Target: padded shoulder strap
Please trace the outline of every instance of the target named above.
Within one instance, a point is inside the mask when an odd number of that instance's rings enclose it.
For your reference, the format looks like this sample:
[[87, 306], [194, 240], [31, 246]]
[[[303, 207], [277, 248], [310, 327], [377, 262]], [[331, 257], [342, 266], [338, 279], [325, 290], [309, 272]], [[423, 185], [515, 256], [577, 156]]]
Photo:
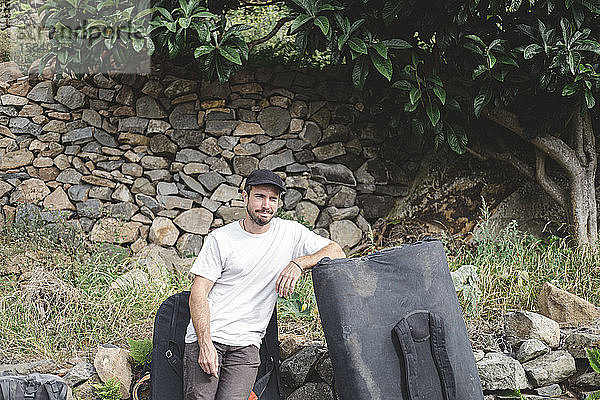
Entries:
[[452, 367], [448, 355], [446, 347], [445, 331], [442, 319], [436, 314], [431, 311], [429, 321], [430, 321], [431, 349], [433, 357], [440, 379], [444, 397], [445, 400], [454, 400], [456, 397], [456, 386]]
[[407, 320], [404, 318], [398, 322], [394, 328], [394, 332], [398, 338], [401, 349], [400, 357], [404, 360], [407, 394], [410, 400], [419, 400], [417, 378], [418, 380], [417, 369], [417, 353]]
[[183, 364], [181, 356], [183, 351], [177, 342], [177, 330], [178, 316], [180, 309], [184, 306], [179, 303], [183, 302], [184, 297], [181, 293], [175, 299], [173, 312], [171, 316], [168, 347], [165, 353], [165, 357], [174, 371], [182, 378]]

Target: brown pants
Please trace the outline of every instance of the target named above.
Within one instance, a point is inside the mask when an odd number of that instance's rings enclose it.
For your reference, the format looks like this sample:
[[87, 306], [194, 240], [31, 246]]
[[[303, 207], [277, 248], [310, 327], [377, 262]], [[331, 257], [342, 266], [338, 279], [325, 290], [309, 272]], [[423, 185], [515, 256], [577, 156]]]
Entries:
[[218, 378], [205, 373], [198, 363], [199, 349], [198, 342], [185, 345], [183, 376], [184, 390], [184, 400], [248, 400], [260, 363], [259, 349], [255, 345], [245, 346], [230, 346], [214, 343], [218, 356], [219, 365]]

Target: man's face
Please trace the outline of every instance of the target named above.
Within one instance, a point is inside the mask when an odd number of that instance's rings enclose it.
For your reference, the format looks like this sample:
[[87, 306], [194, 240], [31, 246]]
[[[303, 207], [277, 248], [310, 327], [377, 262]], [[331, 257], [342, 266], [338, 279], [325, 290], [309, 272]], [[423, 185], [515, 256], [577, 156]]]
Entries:
[[247, 212], [249, 216], [257, 225], [262, 226], [267, 225], [273, 217], [277, 211], [279, 199], [279, 189], [272, 185], [257, 185], [250, 188], [250, 193], [243, 192], [243, 196], [246, 203]]

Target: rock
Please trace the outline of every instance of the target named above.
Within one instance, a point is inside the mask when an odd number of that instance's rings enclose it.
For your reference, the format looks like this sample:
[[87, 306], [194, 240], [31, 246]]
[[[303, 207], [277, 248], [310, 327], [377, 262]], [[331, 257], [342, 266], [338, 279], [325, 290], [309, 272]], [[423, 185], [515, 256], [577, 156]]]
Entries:
[[36, 84], [27, 96], [28, 99], [33, 101], [37, 103], [54, 103], [53, 86], [53, 81], [43, 81]]
[[164, 133], [169, 129], [171, 128], [171, 125], [167, 122], [163, 120], [156, 120], [152, 119], [154, 120], [150, 120], [147, 128], [147, 132], [150, 133]]
[[260, 135], [265, 134], [265, 130], [258, 123], [244, 122], [242, 121], [234, 125], [234, 129], [233, 134], [235, 136], [249, 136]]
[[324, 186], [318, 182], [310, 180], [309, 182], [309, 186], [304, 196], [305, 199], [311, 201], [319, 206], [324, 206], [326, 203], [328, 197]]
[[[186, 185], [195, 192], [201, 194], [199, 195], [205, 196], [209, 195], [202, 185], [198, 181], [182, 172], [179, 172], [179, 176], [185, 185]], [[183, 186], [179, 189], [184, 190]]]
[[207, 190], [212, 191], [217, 188], [221, 184], [227, 180], [218, 173], [214, 171], [210, 171], [210, 172], [203, 174], [198, 175], [198, 180]]
[[180, 214], [173, 222], [184, 231], [190, 233], [200, 235], [204, 235], [208, 234], [211, 224], [213, 220], [213, 216], [211, 212], [203, 208], [194, 208]]
[[154, 213], [159, 213], [162, 209], [158, 202], [155, 198], [148, 195], [142, 194], [136, 194], [135, 199], [137, 204], [141, 206], [142, 208], [142, 213], [143, 211], [143, 207], [147, 207], [149, 209]]
[[315, 368], [319, 376], [323, 381], [328, 383], [332, 383], [334, 379], [334, 372], [331, 360], [329, 356], [320, 359], [322, 360], [318, 363]]
[[71, 131], [62, 136], [62, 140], [64, 143], [81, 144], [86, 143], [92, 140], [93, 136], [93, 129], [95, 128], [89, 127], [85, 127], [83, 128], [79, 128]]
[[596, 388], [600, 387], [600, 374], [594, 371], [588, 372], [579, 376], [574, 380], [574, 384], [576, 387], [591, 388]]
[[317, 145], [320, 141], [322, 136], [322, 132], [320, 127], [316, 123], [311, 121], [307, 121], [299, 135], [300, 138], [307, 142], [313, 147]]
[[76, 210], [75, 206], [70, 202], [68, 197], [63, 188], [59, 186], [49, 195], [45, 198], [43, 204], [45, 208], [52, 210]]
[[63, 86], [59, 88], [55, 97], [55, 100], [71, 109], [75, 109], [83, 107], [85, 102], [85, 96], [78, 90], [72, 86]]
[[281, 342], [279, 347], [280, 357], [281, 360], [285, 360], [295, 354], [302, 349], [302, 347], [306, 341], [305, 337], [299, 335], [295, 335], [286, 335]]
[[118, 142], [113, 136], [101, 129], [95, 129], [93, 135], [96, 140], [102, 145], [107, 147], [116, 148], [118, 147]]
[[238, 188], [236, 187], [230, 186], [226, 184], [221, 184], [213, 193], [210, 198], [212, 201], [227, 202], [236, 199], [241, 200], [241, 196], [238, 192]]
[[5, 181], [0, 181], [0, 198], [4, 196], [6, 194], [10, 192], [13, 188], [13, 186], [8, 183], [4, 182]]
[[356, 180], [351, 170], [347, 167], [341, 164], [333, 164], [317, 163], [315, 164], [310, 164], [311, 172], [314, 179], [322, 179], [325, 183], [338, 184], [342, 184], [350, 186], [356, 186]]
[[0, 170], [16, 169], [24, 166], [29, 165], [33, 162], [34, 158], [33, 153], [27, 150], [16, 150], [18, 151], [9, 152], [3, 155], [0, 155]]
[[291, 120], [290, 114], [288, 110], [280, 107], [271, 106], [263, 109], [259, 114], [257, 119], [267, 135], [274, 137], [282, 135], [288, 128]]
[[275, 170], [284, 166], [289, 165], [295, 162], [293, 155], [291, 150], [287, 150], [282, 153], [278, 154], [272, 154], [267, 156], [259, 161], [259, 168], [264, 169]]
[[166, 135], [162, 134], [158, 134], [153, 136], [150, 140], [150, 149], [153, 153], [161, 155], [166, 154], [177, 154], [177, 145], [170, 140]]
[[557, 348], [560, 340], [560, 328], [558, 323], [542, 315], [528, 311], [521, 311], [506, 314], [505, 317], [504, 329], [506, 337], [510, 344], [515, 345], [527, 339], [538, 339], [545, 343], [551, 348]]
[[595, 321], [600, 318], [600, 309], [589, 302], [577, 296], [556, 287], [548, 282], [545, 282], [537, 299], [537, 304], [541, 314], [557, 322], [577, 326]]
[[160, 205], [167, 209], [167, 210], [178, 209], [188, 210], [192, 208], [193, 203], [192, 199], [175, 196], [165, 196], [157, 195], [157, 199]]
[[81, 120], [92, 126], [99, 128], [102, 126], [102, 118], [98, 112], [94, 110], [90, 109], [84, 109], [83, 111]]
[[140, 223], [136, 222], [129, 222], [125, 223], [109, 216], [108, 218], [102, 218], [95, 223], [90, 234], [90, 238], [92, 242], [123, 243], [132, 243], [138, 239]]
[[169, 98], [174, 98], [195, 91], [197, 87], [197, 81], [178, 79], [169, 84], [164, 90], [164, 94]]
[[357, 194], [355, 190], [346, 186], [342, 186], [329, 198], [329, 205], [334, 207], [341, 208], [352, 207], [355, 203]]
[[483, 390], [503, 390], [526, 389], [529, 385], [523, 368], [518, 361], [508, 356], [501, 353], [488, 353], [482, 360], [477, 363], [477, 367]]
[[105, 382], [114, 377], [120, 384], [120, 389], [121, 399], [128, 399], [130, 395], [129, 387], [130, 389], [133, 376], [128, 360], [129, 356], [129, 352], [123, 349], [110, 345], [98, 346], [98, 349], [94, 359], [94, 366], [102, 382]]
[[204, 138], [204, 132], [200, 130], [182, 129], [174, 129], [169, 135], [171, 138], [179, 147], [184, 148], [188, 147], [195, 148], [201, 145], [202, 141]]
[[223, 219], [223, 223], [225, 224], [241, 219], [245, 218], [246, 214], [246, 208], [242, 207], [236, 207], [222, 206], [218, 208], [215, 214], [218, 217]]
[[155, 99], [149, 96], [144, 96], [139, 98], [136, 102], [136, 115], [139, 117], [155, 119], [163, 118], [167, 116]]
[[287, 400], [303, 400], [307, 399], [316, 400], [332, 400], [334, 399], [331, 388], [328, 384], [321, 382], [319, 383], [309, 382], [299, 388], [290, 394]]
[[42, 180], [35, 178], [31, 178], [22, 182], [16, 189], [11, 197], [11, 202], [30, 203], [36, 203], [42, 200], [49, 194], [50, 194], [50, 190]]
[[284, 207], [286, 210], [290, 210], [294, 209], [300, 200], [302, 200], [302, 195], [298, 190], [292, 189], [288, 189], [283, 196]]
[[11, 364], [0, 364], [0, 374], [7, 372], [7, 373], [12, 374], [28, 375], [33, 373], [48, 374], [55, 372], [58, 368], [58, 366], [54, 360], [50, 359], [41, 360], [27, 363]]
[[314, 148], [313, 150], [312, 150], [316, 157], [317, 161], [323, 161], [340, 156], [345, 155], [346, 153], [345, 149], [342, 143], [337, 142]]
[[250, 156], [237, 156], [233, 158], [233, 168], [235, 173], [244, 176], [248, 176], [253, 170], [258, 169], [259, 165], [259, 161], [257, 158]]
[[294, 389], [303, 385], [310, 370], [320, 357], [321, 351], [315, 346], [307, 346], [296, 354], [284, 360], [281, 365], [281, 378], [290, 388]]
[[247, 143], [241, 143], [235, 146], [233, 150], [235, 155], [242, 156], [246, 156], [255, 155], [260, 153], [260, 146], [255, 143], [251, 142]]
[[183, 257], [193, 257], [198, 255], [202, 246], [203, 240], [203, 236], [189, 233], [185, 233], [177, 240], [176, 247], [179, 253]]
[[184, 163], [195, 162], [202, 162], [207, 158], [206, 154], [194, 149], [183, 149], [176, 153], [175, 161]]
[[177, 240], [179, 235], [179, 231], [170, 219], [163, 217], [156, 217], [153, 222], [151, 227], [149, 231], [149, 240], [153, 243], [155, 243], [161, 246], [171, 246], [175, 244]]
[[567, 350], [574, 358], [580, 359], [587, 358], [586, 348], [596, 348], [600, 347], [600, 332], [576, 332], [571, 333], [565, 338], [563, 348]]
[[[148, 119], [137, 117], [131, 116], [131, 117], [119, 119], [118, 130], [120, 132], [140, 133], [144, 133], [149, 122]], [[122, 135], [119, 136], [119, 141], [122, 141], [121, 137]], [[128, 143], [133, 145], [135, 143]]]
[[95, 369], [92, 363], [84, 361], [78, 363], [65, 375], [63, 379], [67, 382], [68, 385], [72, 387], [84, 382], [91, 378], [95, 373]]
[[80, 203], [76, 203], [77, 211], [80, 217], [95, 218], [99, 218], [101, 214], [100, 209], [102, 205], [101, 201], [97, 199], [90, 199]]
[[199, 129], [197, 112], [194, 108], [194, 103], [183, 103], [176, 106], [171, 113], [169, 117], [169, 121], [174, 129], [187, 129], [192, 130]]
[[14, 81], [24, 76], [20, 69], [19, 65], [14, 61], [7, 61], [0, 63], [0, 82], [6, 82], [6, 83]]
[[331, 239], [337, 243], [343, 248], [347, 247], [351, 248], [358, 244], [362, 238], [363, 232], [352, 222], [348, 220], [343, 220], [339, 221], [335, 221], [330, 224], [329, 229]]
[[111, 195], [111, 200], [116, 200], [122, 202], [127, 202], [131, 203], [134, 201], [132, 195], [127, 186], [123, 184], [119, 184], [115, 190]]
[[74, 169], [72, 168], [68, 168], [63, 171], [57, 176], [56, 181], [61, 183], [74, 185], [78, 185], [81, 181], [83, 175]]
[[0, 96], [0, 102], [1, 102], [3, 106], [23, 106], [28, 103], [28, 99], [24, 97], [11, 94], [4, 94]]
[[395, 202], [393, 197], [387, 196], [381, 196], [369, 194], [365, 194], [363, 195], [359, 195], [358, 203], [364, 212], [364, 217], [368, 220], [375, 220], [379, 218], [384, 217], [390, 212], [393, 207]]
[[13, 135], [27, 135], [38, 136], [42, 131], [42, 126], [37, 124], [26, 118], [20, 117], [10, 118], [9, 124], [9, 128]]
[[139, 207], [131, 202], [120, 202], [115, 204], [111, 204], [106, 207], [108, 214], [109, 215], [116, 218], [127, 221], [131, 219], [136, 212], [138, 211]]
[[100, 186], [105, 187], [112, 188], [116, 187], [116, 183], [108, 179], [93, 175], [82, 176], [81, 180], [86, 183], [90, 184], [94, 186]]
[[523, 363], [531, 360], [542, 355], [549, 353], [550, 350], [546, 344], [541, 341], [537, 339], [528, 339], [522, 343], [517, 352], [516, 357], [519, 362]]
[[556, 397], [561, 395], [562, 394], [562, 390], [559, 384], [552, 384], [552, 385], [546, 386], [539, 388], [534, 389], [537, 395], [545, 397]]
[[158, 194], [162, 196], [175, 195], [179, 192], [176, 184], [171, 182], [159, 182], [156, 189]]
[[328, 207], [323, 210], [330, 216], [332, 221], [338, 221], [348, 219], [352, 219], [358, 216], [360, 212], [360, 209], [357, 205], [352, 207], [342, 208], [332, 207]]
[[300, 201], [296, 207], [296, 216], [304, 219], [310, 226], [314, 226], [320, 212], [319, 208], [314, 204], [310, 202], [306, 201]]
[[523, 368], [536, 387], [540, 387], [564, 381], [576, 372], [576, 367], [574, 358], [565, 350], [559, 350], [544, 355], [523, 364]]

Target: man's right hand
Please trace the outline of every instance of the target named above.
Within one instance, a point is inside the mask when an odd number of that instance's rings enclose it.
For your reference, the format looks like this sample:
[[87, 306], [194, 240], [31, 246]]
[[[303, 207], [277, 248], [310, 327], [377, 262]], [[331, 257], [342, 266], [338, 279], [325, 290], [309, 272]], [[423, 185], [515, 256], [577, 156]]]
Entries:
[[218, 355], [215, 347], [212, 341], [208, 341], [199, 345], [199, 353], [198, 362], [204, 372], [210, 375], [214, 376], [218, 378], [218, 370], [219, 366]]

